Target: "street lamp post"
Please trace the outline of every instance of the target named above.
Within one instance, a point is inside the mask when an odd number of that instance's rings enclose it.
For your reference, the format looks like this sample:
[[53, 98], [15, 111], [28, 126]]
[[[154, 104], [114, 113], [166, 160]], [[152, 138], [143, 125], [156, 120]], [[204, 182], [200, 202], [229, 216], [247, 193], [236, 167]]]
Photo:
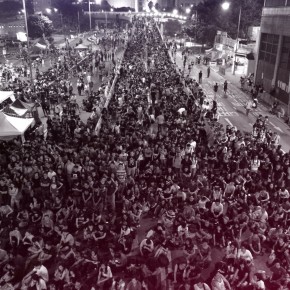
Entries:
[[25, 23], [25, 27], [27, 38], [27, 49], [28, 61], [30, 73], [30, 76], [31, 86], [33, 86], [33, 81], [32, 68], [32, 64], [30, 54], [29, 35], [28, 37], [28, 28], [27, 13], [25, 0], [22, 0], [23, 4], [23, 8]]
[[88, 4], [89, 2], [89, 22], [90, 32], [92, 30], [92, 26], [91, 11], [91, 1], [89, 0]]
[[[92, 29], [92, 25], [91, 10], [91, 4], [95, 2], [92, 2], [89, 0], [89, 16], [90, 28], [90, 32]], [[97, 4], [101, 4], [102, 0], [95, 0], [96, 5]]]
[[78, 36], [80, 33], [80, 17], [79, 10], [77, 11], [78, 23]]
[[[232, 74], [235, 75], [236, 67], [236, 55], [238, 50], [239, 44], [239, 39], [240, 27], [241, 17], [242, 9], [241, 5], [239, 11], [238, 26], [237, 31], [236, 44], [234, 50], [234, 58], [233, 65]], [[226, 1], [221, 5], [223, 10], [228, 10], [230, 6], [230, 3]]]
[[60, 13], [61, 25], [63, 35], [64, 33], [64, 28], [63, 21], [63, 17], [62, 13]]
[[[61, 29], [63, 36], [64, 34], [64, 29], [63, 20], [63, 16], [61, 12], [59, 12], [61, 23]], [[49, 14], [53, 13], [52, 12], [52, 8], [46, 8], [46, 12]], [[56, 14], [58, 11], [58, 9], [57, 8], [53, 8], [53, 10]]]
[[77, 5], [77, 12], [78, 26], [78, 36], [80, 33], [80, 17], [79, 4], [83, 3], [82, 2], [82, 0], [77, 0], [77, 2], [74, 2], [71, 4], [76, 5]]

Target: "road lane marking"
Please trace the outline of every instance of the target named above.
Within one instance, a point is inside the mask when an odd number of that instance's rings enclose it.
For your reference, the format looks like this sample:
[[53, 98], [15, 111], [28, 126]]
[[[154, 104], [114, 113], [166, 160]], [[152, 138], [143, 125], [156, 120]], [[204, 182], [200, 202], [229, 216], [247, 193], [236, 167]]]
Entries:
[[233, 125], [229, 119], [227, 118], [225, 118], [225, 120], [229, 125], [233, 126]]
[[274, 123], [270, 122], [269, 122], [274, 128], [275, 129], [283, 133], [282, 129], [275, 125]]
[[238, 116], [240, 115], [236, 112], [221, 111], [218, 110], [218, 113], [220, 117], [231, 117]]

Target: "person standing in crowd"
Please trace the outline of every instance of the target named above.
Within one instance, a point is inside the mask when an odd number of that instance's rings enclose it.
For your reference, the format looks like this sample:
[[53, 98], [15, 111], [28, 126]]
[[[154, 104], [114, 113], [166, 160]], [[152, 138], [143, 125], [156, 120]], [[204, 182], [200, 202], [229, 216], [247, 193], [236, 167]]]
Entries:
[[[128, 28], [127, 48], [108, 82], [115, 85], [109, 100], [104, 99], [106, 82], [96, 91], [92, 89], [86, 100], [92, 109], [99, 107], [86, 121], [84, 115], [79, 116], [72, 109], [69, 87], [68, 71], [72, 68], [75, 80], [85, 81], [93, 59], [82, 59], [74, 49], [56, 51], [57, 64], [47, 72], [41, 73], [34, 79], [34, 91], [26, 81], [14, 82], [10, 71], [7, 89], [17, 91], [21, 100], [41, 101], [42, 95], [55, 107], [58, 101], [62, 109], [60, 115], [55, 114], [47, 119], [47, 139], [29, 130], [25, 134], [25, 144], [18, 138], [0, 142], [0, 192], [3, 196], [0, 207], [0, 229], [1, 255], [0, 289], [9, 287], [28, 289], [112, 289], [141, 288], [147, 290], [161, 288], [160, 272], [168, 289], [211, 289], [215, 290], [240, 289], [250, 286], [262, 289], [289, 289], [289, 237], [288, 222], [289, 200], [289, 156], [278, 143], [272, 142], [273, 133], [262, 116], [258, 117], [252, 132], [245, 132], [231, 126], [224, 127], [211, 117], [208, 97], [199, 84], [190, 78], [182, 78], [171, 60], [153, 18], [134, 17]], [[105, 50], [111, 51], [111, 36], [108, 28], [107, 34], [103, 36], [95, 59], [104, 60]], [[267, 279], [263, 276], [252, 279], [260, 268], [268, 267], [272, 275]], [[162, 112], [166, 124], [158, 133], [154, 122]], [[156, 87], [156, 100], [154, 108], [150, 102], [150, 89], [153, 81]], [[153, 64], [147, 72], [145, 60], [145, 47]], [[213, 274], [206, 283], [201, 279], [213, 269]], [[122, 33], [116, 29], [113, 33], [115, 38]], [[19, 189], [19, 202], [13, 198]], [[217, 112], [217, 105], [213, 102], [212, 110]], [[148, 233], [143, 225], [149, 223]], [[269, 252], [268, 263], [263, 265]]]
[[213, 88], [214, 90], [214, 101], [216, 101], [217, 97], [218, 87], [218, 83], [216, 82]]
[[245, 105], [246, 112], [246, 116], [248, 116], [252, 108], [252, 102], [249, 100], [248, 100]]
[[203, 74], [201, 70], [200, 71], [198, 75], [199, 80], [199, 84], [202, 84], [202, 78]]
[[225, 80], [224, 83], [223, 87], [224, 91], [224, 96], [227, 96], [228, 84], [227, 80]]

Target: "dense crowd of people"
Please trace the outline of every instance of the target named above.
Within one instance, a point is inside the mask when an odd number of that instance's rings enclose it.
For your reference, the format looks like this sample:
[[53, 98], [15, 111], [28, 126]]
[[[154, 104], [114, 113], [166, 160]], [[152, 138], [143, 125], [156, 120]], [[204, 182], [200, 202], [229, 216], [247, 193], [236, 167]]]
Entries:
[[[181, 76], [172, 62], [155, 23], [147, 17], [134, 20], [113, 96], [108, 107], [101, 110], [102, 125], [99, 135], [95, 134], [90, 119], [86, 124], [79, 119], [77, 111], [64, 117], [56, 111], [54, 117], [47, 120], [47, 137], [40, 134], [22, 144], [16, 140], [1, 143], [0, 213], [1, 217], [0, 243], [0, 289], [105, 289], [210, 289], [214, 290], [233, 289], [289, 289], [289, 193], [290, 179], [289, 154], [282, 151], [275, 133], [270, 132], [262, 139], [261, 134], [267, 127], [267, 118], [259, 117], [255, 124], [257, 134], [245, 135], [236, 128], [228, 127], [223, 130], [204, 104], [206, 98], [196, 81]], [[268, 254], [267, 273], [254, 264], [264, 252]], [[55, 84], [55, 95], [60, 96], [65, 78]], [[62, 73], [61, 65], [49, 71], [49, 76]], [[32, 93], [27, 90], [26, 98], [31, 98]], [[209, 140], [209, 130], [215, 135]], [[219, 258], [212, 254], [220, 251]], [[47, 90], [47, 96], [54, 95]]]

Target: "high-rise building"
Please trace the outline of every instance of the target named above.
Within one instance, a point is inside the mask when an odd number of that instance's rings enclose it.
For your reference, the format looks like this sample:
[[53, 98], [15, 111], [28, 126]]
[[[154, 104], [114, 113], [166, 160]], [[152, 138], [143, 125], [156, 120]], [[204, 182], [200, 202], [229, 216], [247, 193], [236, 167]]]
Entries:
[[265, 5], [262, 12], [261, 29], [258, 52], [258, 57], [255, 78], [256, 83], [263, 83], [266, 90], [281, 101], [287, 104], [289, 103], [290, 83], [290, 4], [290, 0], [265, 0]]

